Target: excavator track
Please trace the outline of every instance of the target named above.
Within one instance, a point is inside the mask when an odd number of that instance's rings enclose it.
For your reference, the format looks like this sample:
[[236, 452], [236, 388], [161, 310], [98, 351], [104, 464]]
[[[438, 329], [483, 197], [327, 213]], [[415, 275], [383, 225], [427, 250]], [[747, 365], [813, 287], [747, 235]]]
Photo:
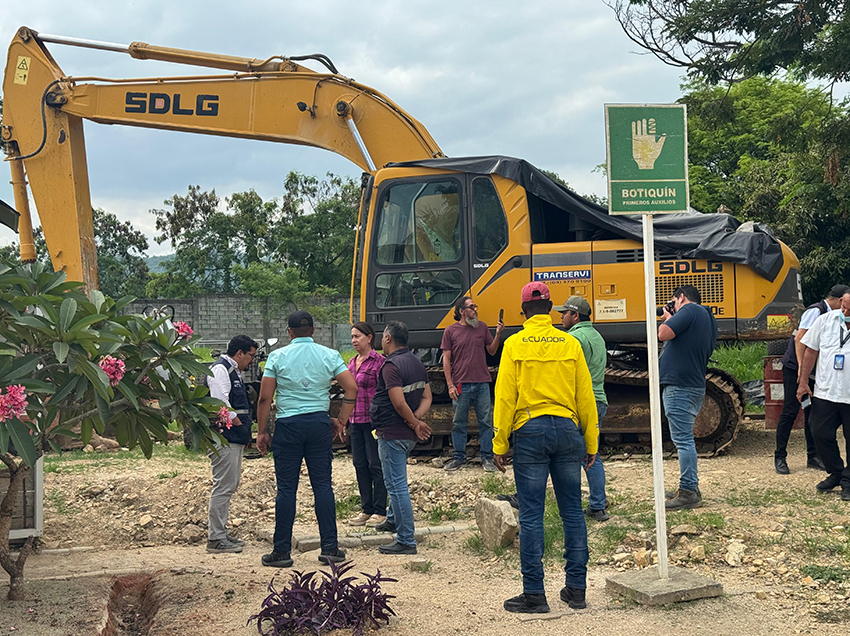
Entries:
[[[601, 433], [601, 445], [607, 454], [651, 454], [651, 442], [648, 388], [649, 382], [648, 371], [631, 369], [620, 369], [608, 367], [605, 376], [606, 393], [609, 399], [609, 410], [603, 422]], [[701, 457], [711, 457], [726, 449], [736, 438], [744, 414], [745, 398], [743, 389], [736, 379], [721, 369], [709, 368], [706, 373], [706, 395], [704, 404], [695, 422], [694, 433], [697, 452]], [[666, 416], [662, 416], [664, 450], [673, 451], [674, 447], [670, 438]]]
[[[610, 404], [602, 425], [600, 446], [604, 455], [650, 454], [652, 450], [648, 388], [649, 382], [648, 371], [631, 368], [626, 369], [607, 367], [604, 387]], [[727, 448], [736, 438], [744, 413], [745, 395], [743, 388], [736, 379], [721, 369], [709, 368], [706, 374], [706, 399], [694, 425], [695, 440], [698, 456], [712, 457]], [[453, 416], [452, 404], [449, 400], [441, 367], [431, 366], [428, 370], [434, 401], [432, 407], [423, 419], [432, 427], [433, 435], [427, 442], [418, 444], [415, 451], [429, 453], [438, 452], [450, 445]], [[471, 446], [477, 446], [477, 421], [471, 409], [468, 424]], [[663, 439], [664, 450], [670, 452], [675, 450], [670, 438], [666, 417], [662, 415]], [[331, 414], [335, 415], [338, 411], [342, 396], [341, 390], [335, 384], [332, 388]], [[494, 380], [498, 368], [490, 367]]]

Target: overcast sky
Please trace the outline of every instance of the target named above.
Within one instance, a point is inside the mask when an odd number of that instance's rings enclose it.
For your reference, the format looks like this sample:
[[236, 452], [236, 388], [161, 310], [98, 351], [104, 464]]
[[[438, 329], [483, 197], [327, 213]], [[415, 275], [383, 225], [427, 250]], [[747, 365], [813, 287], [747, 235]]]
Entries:
[[[356, 3], [335, 0], [230, 2], [186, 0], [179, 1], [31, 0], [0, 2], [0, 43], [10, 43], [19, 25], [45, 33], [127, 44], [133, 41], [264, 59], [274, 54], [295, 55], [320, 52], [329, 55], [341, 73], [386, 94], [424, 124], [448, 156], [502, 154], [524, 158], [539, 167], [556, 171], [578, 191], [605, 194], [605, 178], [593, 168], [605, 161], [603, 103], [667, 103], [679, 98], [680, 72], [647, 55], [639, 55], [602, 0], [470, 1], [372, 0]], [[284, 175], [291, 170], [320, 175], [330, 172], [358, 177], [359, 168], [328, 151], [281, 144], [87, 123], [85, 129], [92, 202], [153, 236], [155, 218], [148, 212], [175, 193], [185, 194], [190, 183], [224, 196], [253, 187], [264, 199], [279, 196]], [[51, 44], [49, 49], [66, 74], [123, 78], [183, 75], [188, 67], [133, 59], [126, 55]], [[0, 199], [14, 203], [5, 163], [0, 176]], [[0, 243], [17, 240], [12, 231], [0, 226]], [[170, 246], [151, 243], [150, 254], [170, 253]]]

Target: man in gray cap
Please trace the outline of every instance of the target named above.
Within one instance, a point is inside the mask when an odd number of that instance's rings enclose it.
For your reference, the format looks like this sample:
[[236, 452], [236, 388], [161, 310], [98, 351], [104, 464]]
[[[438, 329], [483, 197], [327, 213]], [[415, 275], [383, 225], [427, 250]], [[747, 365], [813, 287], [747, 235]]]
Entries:
[[[600, 428], [608, 407], [607, 398], [604, 389], [605, 370], [607, 363], [607, 350], [605, 340], [594, 327], [590, 319], [591, 309], [587, 300], [580, 296], [572, 296], [562, 305], [554, 309], [561, 313], [562, 323], [568, 334], [573, 336], [579, 341], [590, 372]], [[584, 463], [589, 489], [589, 504], [584, 514], [600, 522], [609, 520], [605, 490], [605, 473], [601, 458], [598, 453], [596, 460], [589, 468]]]
[[[840, 307], [842, 296], [850, 291], [850, 287], [840, 284], [832, 287], [826, 298], [810, 305], [802, 315], [798, 327], [789, 343], [782, 359], [782, 363], [784, 395], [783, 408], [777, 423], [776, 434], [776, 448], [774, 453], [775, 469], [778, 474], [791, 474], [787, 462], [787, 445], [791, 431], [800, 411], [800, 403], [796, 396], [799, 377], [799, 363], [806, 348], [801, 341], [819, 316]], [[807, 452], [807, 468], [818, 470], [825, 470], [823, 463], [818, 455], [809, 422], [810, 409], [804, 409], [804, 429]]]

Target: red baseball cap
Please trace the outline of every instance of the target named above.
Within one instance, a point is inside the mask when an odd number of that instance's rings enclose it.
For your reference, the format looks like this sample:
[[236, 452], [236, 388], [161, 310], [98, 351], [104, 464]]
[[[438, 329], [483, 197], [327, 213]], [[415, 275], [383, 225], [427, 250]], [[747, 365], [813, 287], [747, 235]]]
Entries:
[[521, 297], [521, 303], [529, 302], [537, 300], [550, 300], [550, 293], [549, 289], [545, 283], [538, 281], [533, 281], [528, 283], [522, 288]]

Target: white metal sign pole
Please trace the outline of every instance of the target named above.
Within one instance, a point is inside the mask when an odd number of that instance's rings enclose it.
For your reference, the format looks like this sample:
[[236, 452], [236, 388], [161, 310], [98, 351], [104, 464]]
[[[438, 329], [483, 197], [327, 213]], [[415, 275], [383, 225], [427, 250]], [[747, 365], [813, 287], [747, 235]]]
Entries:
[[663, 470], [661, 414], [657, 327], [653, 214], [642, 214], [644, 262], [648, 367], [651, 422], [652, 450], [656, 523], [656, 538], [658, 557], [658, 573], [660, 579], [668, 579], [667, 530]]

